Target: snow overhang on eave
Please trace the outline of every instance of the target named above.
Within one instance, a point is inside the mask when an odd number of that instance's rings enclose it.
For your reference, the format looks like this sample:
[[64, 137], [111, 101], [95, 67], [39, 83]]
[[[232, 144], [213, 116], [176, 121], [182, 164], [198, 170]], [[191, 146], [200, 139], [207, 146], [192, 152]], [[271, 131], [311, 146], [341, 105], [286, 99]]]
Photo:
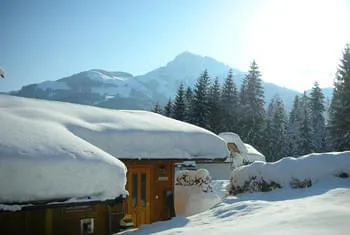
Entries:
[[188, 157], [180, 158], [149, 158], [143, 157], [145, 158], [118, 158], [119, 160], [124, 161], [171, 161], [175, 162], [184, 161], [192, 161], [206, 163], [224, 163], [227, 159], [229, 157], [219, 158], [192, 158]]
[[41, 200], [16, 203], [17, 202], [7, 203], [1, 203], [0, 201], [0, 213], [2, 212], [13, 211], [19, 211], [32, 210], [44, 208], [48, 208], [67, 207], [87, 205], [105, 204], [109, 204], [122, 203], [124, 199], [125, 201], [125, 196], [121, 195], [120, 196], [113, 199], [102, 200], [90, 199], [86, 198], [78, 199], [65, 199], [45, 200]]

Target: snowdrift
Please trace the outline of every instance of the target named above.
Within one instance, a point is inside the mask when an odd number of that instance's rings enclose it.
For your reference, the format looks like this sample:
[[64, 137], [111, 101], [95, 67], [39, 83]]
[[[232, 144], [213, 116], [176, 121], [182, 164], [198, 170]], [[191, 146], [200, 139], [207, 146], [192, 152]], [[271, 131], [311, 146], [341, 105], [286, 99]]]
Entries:
[[258, 184], [264, 181], [268, 183], [276, 183], [276, 185], [272, 185], [272, 187], [282, 187], [282, 188], [294, 186], [293, 184], [297, 183], [301, 186], [310, 187], [312, 183], [338, 176], [339, 177], [345, 176], [345, 177], [350, 175], [350, 151], [345, 152], [315, 153], [296, 158], [291, 157], [285, 158], [273, 163], [255, 162], [249, 165], [240, 167], [233, 170], [228, 187], [228, 191], [236, 190], [241, 191], [242, 188], [247, 187], [255, 191], [252, 187], [257, 185], [246, 185], [253, 181], [253, 184]]

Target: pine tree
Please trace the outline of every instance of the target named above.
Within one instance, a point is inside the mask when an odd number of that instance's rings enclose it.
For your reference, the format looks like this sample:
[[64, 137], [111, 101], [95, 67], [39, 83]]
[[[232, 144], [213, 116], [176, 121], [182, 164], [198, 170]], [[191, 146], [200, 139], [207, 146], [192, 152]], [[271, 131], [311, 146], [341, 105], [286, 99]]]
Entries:
[[250, 70], [246, 76], [243, 81], [243, 86], [241, 89], [240, 122], [240, 134], [245, 142], [250, 143], [257, 147], [261, 149], [263, 146], [263, 131], [265, 128], [266, 119], [266, 115], [264, 107], [264, 92], [263, 88], [261, 84], [261, 75], [258, 69], [258, 67], [255, 61], [253, 61], [250, 66]]
[[155, 106], [154, 107], [151, 111], [156, 113], [161, 114], [162, 112], [162, 110], [159, 104], [159, 102], [156, 102]]
[[173, 103], [171, 98], [169, 98], [168, 102], [164, 108], [164, 115], [168, 117], [172, 117], [173, 111]]
[[343, 57], [339, 66], [338, 69], [335, 81], [335, 86], [329, 113], [329, 120], [327, 128], [328, 132], [328, 141], [332, 143], [334, 150], [341, 151], [346, 150], [350, 150], [350, 45], [348, 44], [345, 48], [343, 53]]
[[191, 88], [189, 86], [186, 90], [185, 95], [185, 119], [183, 119], [187, 122], [192, 123], [193, 118], [192, 117], [193, 98], [193, 92]]
[[271, 101], [268, 107], [267, 116], [267, 121], [265, 133], [265, 143], [262, 149], [266, 156], [268, 161], [275, 161], [280, 159], [285, 156], [286, 150], [285, 148], [287, 139], [286, 140], [287, 122], [287, 116], [285, 112], [283, 100], [276, 94]]
[[178, 89], [176, 97], [174, 102], [173, 109], [173, 117], [178, 120], [183, 121], [185, 120], [185, 94], [184, 87], [183, 83], [181, 83]]
[[325, 110], [324, 103], [324, 96], [318, 84], [318, 82], [315, 82], [310, 95], [310, 104], [311, 118], [312, 140], [313, 145], [315, 153], [316, 152], [323, 152], [327, 150], [325, 139], [325, 121], [324, 114]]
[[222, 120], [221, 122], [222, 117], [222, 113], [220, 103], [220, 86], [218, 78], [216, 78], [213, 84], [210, 86], [209, 91], [209, 97], [208, 97], [210, 113], [209, 114], [209, 122], [210, 130], [217, 134], [221, 131], [222, 127], [221, 129]]
[[196, 84], [195, 84], [193, 100], [193, 105], [192, 109], [193, 113], [192, 120], [193, 118], [192, 123], [198, 126], [208, 129], [210, 129], [209, 122], [209, 118], [208, 120], [210, 110], [209, 105], [209, 91], [210, 79], [207, 70], [205, 70], [200, 76], [198, 79]]
[[298, 144], [300, 135], [299, 131], [300, 131], [298, 127], [301, 119], [301, 114], [299, 104], [300, 106], [299, 97], [300, 96], [295, 96], [292, 109], [289, 115], [288, 123], [287, 128], [287, 138], [286, 155], [289, 156], [298, 156], [299, 152]]
[[237, 119], [238, 114], [239, 100], [237, 88], [233, 80], [232, 75], [232, 70], [230, 70], [225, 80], [223, 85], [221, 95], [222, 117], [222, 124], [223, 128], [222, 131], [225, 131], [238, 132], [238, 117]]
[[299, 152], [298, 150], [298, 155], [302, 155], [307, 154], [313, 152], [314, 147], [313, 146], [312, 137], [312, 133], [310, 117], [310, 112], [308, 103], [308, 99], [309, 99], [306, 94], [306, 92], [305, 91], [300, 101], [300, 110], [301, 114], [300, 117], [299, 126], [298, 127], [300, 136], [299, 137], [298, 146]]

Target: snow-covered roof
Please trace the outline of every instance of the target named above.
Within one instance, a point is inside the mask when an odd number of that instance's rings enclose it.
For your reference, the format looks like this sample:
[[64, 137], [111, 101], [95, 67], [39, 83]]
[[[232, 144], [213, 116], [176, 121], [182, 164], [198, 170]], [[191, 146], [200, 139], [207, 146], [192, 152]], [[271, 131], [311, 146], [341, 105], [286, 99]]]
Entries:
[[242, 156], [247, 154], [247, 150], [243, 142], [239, 136], [238, 134], [231, 132], [222, 132], [224, 133], [220, 133], [219, 136], [224, 139], [226, 143], [234, 143], [237, 147]]
[[125, 165], [116, 158], [141, 159], [147, 159], [186, 158], [190, 159], [203, 158], [224, 158], [227, 154], [225, 141], [207, 130], [154, 113], [143, 111], [120, 111], [67, 103], [30, 99], [4, 95], [0, 95], [0, 197], [0, 202], [24, 201], [87, 196], [105, 198], [113, 198], [125, 193]]
[[247, 150], [247, 160], [251, 162], [256, 161], [266, 161], [266, 159], [264, 155], [257, 150], [251, 145], [246, 143], [244, 143], [245, 146]]

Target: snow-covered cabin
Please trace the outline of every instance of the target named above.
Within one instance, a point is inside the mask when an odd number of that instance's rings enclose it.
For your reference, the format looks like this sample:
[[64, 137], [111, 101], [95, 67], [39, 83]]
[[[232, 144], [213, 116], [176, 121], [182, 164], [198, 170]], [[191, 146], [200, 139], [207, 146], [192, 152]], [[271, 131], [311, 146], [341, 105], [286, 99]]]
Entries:
[[121, 161], [90, 143], [72, 133], [69, 129], [69, 125], [84, 121], [77, 116], [71, 115], [70, 111], [84, 109], [78, 106], [72, 106], [62, 109], [66, 105], [53, 102], [35, 100], [4, 95], [0, 95], [0, 234], [90, 234], [110, 234], [119, 231], [120, 221], [123, 216], [124, 199], [127, 194], [125, 189], [126, 181], [126, 166]]
[[[0, 95], [1, 146], [0, 151], [0, 175], [0, 188], [5, 189], [0, 191], [0, 203], [19, 203], [35, 200], [90, 197], [105, 200], [125, 194], [124, 188], [125, 182], [125, 166], [127, 167], [126, 188], [129, 193], [125, 207], [125, 212], [130, 215], [135, 226], [170, 218], [174, 213], [173, 207], [174, 181], [174, 163], [186, 160], [224, 160], [229, 154], [224, 140], [218, 136], [202, 128], [147, 111], [113, 110], [81, 105], [59, 102], [30, 99], [4, 95]], [[23, 195], [22, 185], [24, 187], [30, 197]], [[18, 171], [31, 166], [33, 170]], [[11, 181], [5, 180], [8, 175], [12, 176]], [[70, 177], [74, 173], [78, 177]], [[28, 187], [29, 183], [35, 186]]]

